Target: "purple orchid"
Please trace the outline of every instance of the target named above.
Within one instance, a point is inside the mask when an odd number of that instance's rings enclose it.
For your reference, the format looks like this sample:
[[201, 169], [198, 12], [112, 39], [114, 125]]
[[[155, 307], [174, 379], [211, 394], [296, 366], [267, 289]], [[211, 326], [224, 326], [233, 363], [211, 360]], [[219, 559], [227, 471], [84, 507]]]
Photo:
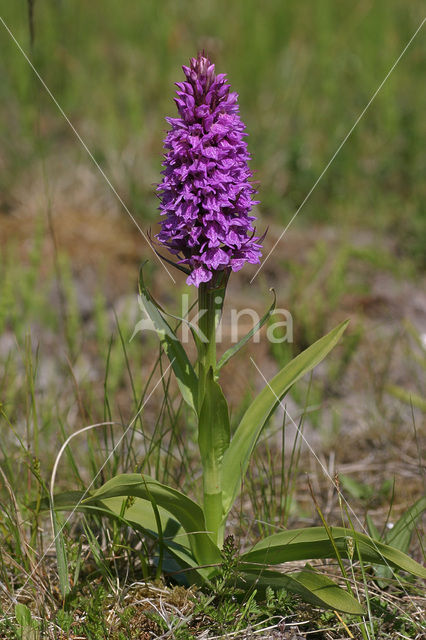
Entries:
[[245, 127], [238, 114], [237, 93], [231, 92], [224, 73], [216, 75], [214, 65], [201, 52], [197, 58], [191, 58], [190, 67], [182, 66], [187, 81], [176, 83], [178, 90], [175, 100], [179, 113], [179, 118], [166, 118], [171, 127], [165, 139], [164, 146], [166, 150], [162, 183], [156, 189], [160, 192], [162, 223], [157, 239], [179, 258], [178, 265], [185, 265], [189, 273], [187, 283], [198, 287], [200, 283], [211, 281], [215, 273], [221, 271], [238, 271], [247, 262], [253, 264], [259, 263], [261, 254], [261, 238], [255, 236], [254, 216], [249, 215], [253, 205], [258, 203], [252, 199], [255, 190], [250, 182], [252, 173], [248, 166], [250, 157], [245, 140]]

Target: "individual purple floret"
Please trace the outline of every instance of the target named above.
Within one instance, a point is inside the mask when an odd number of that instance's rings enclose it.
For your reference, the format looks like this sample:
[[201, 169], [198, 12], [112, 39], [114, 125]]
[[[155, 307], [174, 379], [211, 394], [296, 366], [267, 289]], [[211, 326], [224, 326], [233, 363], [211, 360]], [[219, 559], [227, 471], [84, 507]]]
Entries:
[[250, 182], [252, 174], [247, 164], [250, 158], [245, 140], [245, 127], [238, 114], [237, 93], [231, 92], [224, 73], [216, 75], [214, 65], [201, 53], [190, 61], [190, 67], [182, 66], [187, 81], [176, 83], [178, 90], [175, 100], [179, 113], [179, 118], [166, 118], [171, 127], [164, 141], [165, 153], [163, 179], [157, 190], [160, 192], [162, 223], [157, 239], [179, 258], [178, 264], [185, 265], [190, 272], [186, 282], [197, 286], [212, 279], [216, 271], [238, 271], [247, 262], [254, 264], [259, 263], [261, 254], [261, 238], [255, 236], [253, 225], [254, 216], [249, 215], [253, 205], [258, 203], [251, 198], [256, 192]]

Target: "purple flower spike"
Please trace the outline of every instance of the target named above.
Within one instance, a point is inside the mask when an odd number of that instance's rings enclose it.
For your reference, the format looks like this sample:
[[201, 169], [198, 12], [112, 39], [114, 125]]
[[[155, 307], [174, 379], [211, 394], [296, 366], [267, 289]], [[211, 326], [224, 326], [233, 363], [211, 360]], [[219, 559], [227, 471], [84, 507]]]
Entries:
[[214, 65], [201, 52], [197, 58], [192, 58], [189, 67], [183, 66], [186, 81], [177, 83], [178, 91], [175, 100], [179, 114], [179, 118], [166, 118], [171, 127], [164, 141], [165, 153], [163, 179], [157, 190], [160, 194], [162, 222], [158, 240], [169, 249], [190, 272], [187, 282], [198, 287], [202, 282], [209, 282], [217, 271], [238, 271], [247, 262], [254, 264], [259, 263], [261, 254], [261, 238], [255, 236], [254, 217], [249, 215], [253, 205], [258, 203], [251, 198], [256, 191], [250, 183], [252, 173], [247, 165], [250, 158], [245, 140], [245, 127], [238, 114], [237, 93], [231, 92], [224, 73], [216, 75]]

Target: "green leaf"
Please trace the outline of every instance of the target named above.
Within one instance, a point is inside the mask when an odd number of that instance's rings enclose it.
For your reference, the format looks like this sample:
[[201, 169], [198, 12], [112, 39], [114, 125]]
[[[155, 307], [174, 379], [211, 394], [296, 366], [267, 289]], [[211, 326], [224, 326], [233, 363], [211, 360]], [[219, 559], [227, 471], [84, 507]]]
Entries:
[[[89, 494], [82, 491], [74, 491], [58, 494], [55, 498], [55, 510], [68, 511], [74, 510], [88, 514], [93, 514], [110, 517], [141, 532], [148, 537], [156, 541], [158, 540], [157, 522], [150, 501], [139, 498], [135, 498], [128, 508], [124, 507], [126, 498], [119, 496], [97, 501], [90, 495], [90, 504], [80, 501]], [[200, 585], [208, 580], [211, 573], [211, 569], [200, 568], [192, 553], [188, 537], [184, 530], [176, 519], [172, 518], [169, 512], [158, 506], [163, 534], [163, 542], [170, 554], [174, 556], [183, 567], [192, 569], [186, 574], [195, 583]], [[41, 510], [49, 510], [49, 502], [46, 498], [41, 501]]]
[[381, 540], [381, 536], [379, 531], [374, 522], [369, 514], [368, 515], [367, 513], [366, 518], [367, 527], [371, 537], [375, 540]]
[[[89, 492], [78, 490], [70, 491], [59, 493], [54, 496], [54, 509], [57, 511], [72, 511], [75, 507], [85, 497], [90, 496]], [[46, 511], [50, 509], [50, 499], [47, 497], [41, 499], [40, 504], [40, 511]], [[34, 508], [35, 503], [30, 503], [29, 508]], [[81, 509], [82, 512], [85, 509]]]
[[271, 587], [275, 589], [283, 588], [301, 596], [303, 600], [319, 607], [336, 610], [355, 615], [361, 615], [365, 612], [357, 600], [327, 577], [316, 572], [313, 568], [308, 566], [300, 572], [286, 574], [266, 569], [262, 567], [246, 567], [242, 565], [241, 570], [246, 581], [250, 584], [262, 587]]
[[261, 432], [269, 416], [273, 410], [293, 385], [297, 381], [324, 359], [340, 339], [349, 321], [345, 321], [325, 336], [319, 340], [287, 364], [262, 390], [247, 409], [232, 439], [223, 461], [223, 507], [225, 514], [229, 512], [239, 492], [242, 480], [246, 472], [251, 455]]
[[54, 538], [56, 554], [59, 579], [59, 583], [61, 594], [65, 598], [70, 591], [68, 572], [68, 568], [67, 555], [63, 533], [58, 521], [54, 506], [51, 506], [51, 516], [53, 527]]
[[[183, 568], [192, 569], [184, 574], [194, 583], [200, 585], [207, 580], [211, 570], [199, 567], [192, 553], [188, 537], [178, 521], [170, 516], [169, 512], [157, 505], [158, 514], [161, 522], [162, 536], [162, 542], [164, 546]], [[98, 511], [100, 515], [108, 515], [126, 523], [133, 528], [158, 541], [158, 530], [156, 517], [150, 502], [137, 497], [123, 512], [123, 497], [114, 497], [99, 501], [99, 507]]]
[[171, 514], [181, 525], [188, 536], [190, 546], [195, 559], [200, 565], [214, 565], [221, 562], [221, 555], [219, 550], [206, 532], [206, 526], [203, 511], [199, 505], [180, 492], [170, 487], [161, 484], [151, 477], [140, 474], [121, 474], [108, 481], [89, 498], [82, 503], [88, 506], [92, 502], [104, 501], [108, 498], [133, 496], [147, 500], [154, 499], [157, 505]]
[[252, 337], [254, 335], [260, 330], [272, 313], [275, 308], [276, 302], [276, 296], [275, 291], [271, 289], [274, 298], [272, 303], [270, 307], [264, 315], [254, 327], [237, 343], [228, 349], [222, 356], [217, 364], [215, 374], [218, 374], [219, 371]]
[[228, 406], [220, 386], [214, 379], [213, 369], [211, 367], [206, 378], [206, 385], [203, 404], [200, 412], [198, 430], [198, 440], [203, 469], [204, 508], [207, 529], [215, 543], [217, 543], [223, 515], [222, 510], [222, 462], [224, 454], [229, 445], [230, 439], [230, 428]]
[[[258, 543], [248, 552], [241, 556], [241, 561], [273, 565], [290, 561], [335, 558], [336, 554], [332, 543], [324, 527], [314, 527], [310, 528], [284, 531], [265, 538]], [[356, 557], [355, 539], [363, 561], [398, 568], [420, 577], [426, 578], [426, 569], [408, 556], [399, 550], [375, 540], [364, 534], [341, 527], [329, 527], [335, 545], [340, 555], [347, 558]]]
[[32, 626], [32, 615], [30, 609], [25, 605], [21, 603], [15, 604], [15, 617], [18, 624], [20, 626], [23, 628]]
[[[422, 514], [426, 509], [426, 498], [422, 497], [417, 502], [404, 512], [404, 513], [396, 523], [393, 528], [385, 533], [384, 540], [387, 544], [405, 553], [408, 551], [410, 544], [413, 532]], [[382, 588], [386, 587], [393, 574], [393, 569], [387, 566], [375, 566], [374, 568], [378, 584]], [[375, 539], [380, 539], [380, 534], [372, 521], [370, 516], [367, 515], [367, 523], [370, 531]]]
[[426, 497], [422, 497], [413, 505], [404, 512], [404, 513], [395, 524], [393, 528], [388, 531], [385, 536], [385, 542], [393, 547], [407, 553], [409, 548], [413, 532], [423, 512], [426, 511]]
[[[205, 396], [200, 414], [198, 440], [203, 467], [208, 469], [212, 468], [219, 471], [224, 454], [228, 447], [230, 442], [230, 426], [227, 402], [220, 386], [213, 378], [213, 371], [211, 367], [207, 375]], [[220, 491], [220, 485], [215, 489]]]
[[[161, 308], [155, 301], [145, 286], [143, 278], [142, 267], [140, 271], [139, 285], [140, 299], [146, 312], [153, 324], [155, 330], [160, 340], [161, 345], [170, 361], [173, 370], [176, 376], [178, 384], [184, 400], [195, 411], [196, 411], [198, 379], [195, 372], [182, 345], [174, 332], [163, 316], [160, 310]], [[135, 329], [134, 335], [142, 325], [138, 323]]]
[[19, 628], [17, 631], [18, 637], [22, 640], [36, 640], [40, 637], [37, 620], [33, 619], [30, 609], [25, 605], [21, 603], [15, 604], [15, 617]]
[[421, 411], [426, 412], [426, 400], [421, 396], [414, 392], [406, 390], [404, 388], [394, 385], [386, 385], [385, 389], [388, 393], [392, 395], [406, 404], [411, 405], [420, 409]]
[[[136, 498], [126, 507], [126, 498], [120, 496], [96, 501], [90, 493], [79, 491], [58, 493], [55, 497], [54, 507], [55, 511], [76, 511], [89, 514], [105, 515], [118, 518], [122, 522], [142, 531], [150, 537], [157, 538], [157, 522], [150, 501]], [[171, 539], [176, 539], [184, 546], [190, 549], [189, 541], [183, 528], [166, 510], [158, 507], [163, 534]], [[41, 501], [40, 510], [49, 510], [49, 502], [46, 498]], [[85, 497], [90, 503], [82, 501]]]
[[[182, 317], [171, 313], [159, 305], [157, 301], [153, 300], [152, 295], [151, 298], [154, 302], [159, 310], [166, 316], [172, 318], [178, 322], [178, 326], [182, 324], [186, 325], [191, 331], [198, 353], [201, 353], [202, 345], [202, 333], [200, 329], [197, 325], [190, 321], [189, 321], [187, 317]], [[198, 304], [196, 299], [189, 308], [187, 314]]]
[[[120, 515], [133, 526], [147, 530], [157, 534], [157, 521], [151, 503], [147, 500], [139, 498], [135, 498], [123, 509], [123, 502], [125, 498], [119, 496], [100, 500], [99, 503], [114, 514]], [[165, 537], [174, 539], [178, 537], [181, 544], [189, 548], [189, 544], [186, 534], [178, 521], [170, 516], [170, 513], [164, 509], [158, 507], [162, 530]]]

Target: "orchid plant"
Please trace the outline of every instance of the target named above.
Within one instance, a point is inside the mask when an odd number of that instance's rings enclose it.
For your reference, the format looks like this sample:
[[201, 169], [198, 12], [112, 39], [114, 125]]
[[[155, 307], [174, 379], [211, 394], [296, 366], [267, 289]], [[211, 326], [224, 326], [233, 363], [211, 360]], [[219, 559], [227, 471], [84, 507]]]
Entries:
[[[203, 499], [200, 505], [175, 488], [161, 484], [154, 478], [138, 473], [117, 475], [86, 497], [73, 493], [60, 494], [54, 498], [54, 509], [77, 509], [116, 518], [158, 541], [162, 560], [165, 553], [176, 561], [190, 581], [200, 585], [212, 583], [220, 570], [227, 519], [238, 496], [253, 452], [269, 417], [295, 383], [322, 361], [338, 342], [348, 324], [344, 322], [288, 363], [266, 385], [248, 407], [232, 435], [227, 402], [219, 382], [222, 368], [267, 320], [274, 309], [274, 302], [256, 326], [218, 359], [216, 353], [216, 329], [220, 320], [229, 276], [247, 263], [255, 264], [260, 261], [262, 239], [257, 236], [250, 213], [255, 202], [244, 125], [239, 116], [237, 94], [232, 92], [224, 74], [216, 74], [214, 65], [203, 53], [192, 59], [189, 67], [184, 66], [185, 81], [177, 84], [178, 118], [167, 118], [170, 128], [166, 136], [163, 178], [158, 188], [162, 221], [157, 241], [173, 254], [175, 261], [162, 257], [187, 274], [187, 284], [198, 288], [199, 326], [189, 323], [198, 353], [196, 367], [192, 364], [166, 314], [147, 290], [141, 272], [140, 294], [144, 307], [154, 326], [177, 380], [182, 397], [196, 417], [203, 484]], [[309, 565], [294, 573], [270, 568], [291, 561], [305, 561], [319, 558], [348, 559], [396, 568], [426, 578], [426, 571], [407, 555], [351, 528], [329, 527], [325, 522], [323, 527], [285, 530], [265, 538], [239, 556], [239, 574], [242, 587], [261, 587], [286, 588], [316, 605], [361, 615], [363, 608], [352, 592], [343, 589]]]

